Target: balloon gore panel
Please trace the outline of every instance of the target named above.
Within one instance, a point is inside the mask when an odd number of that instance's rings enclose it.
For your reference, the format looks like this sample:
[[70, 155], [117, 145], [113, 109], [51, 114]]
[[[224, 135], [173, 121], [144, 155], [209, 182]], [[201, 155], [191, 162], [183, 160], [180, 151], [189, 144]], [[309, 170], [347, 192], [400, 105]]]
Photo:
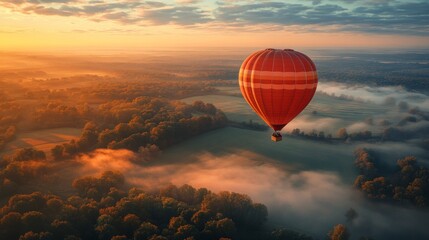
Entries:
[[309, 57], [302, 53], [289, 49], [265, 49], [252, 54], [245, 59], [241, 66], [239, 74], [239, 81], [240, 89], [244, 98], [258, 115], [272, 128], [276, 131], [280, 130], [300, 113], [306, 107], [313, 97], [317, 88], [318, 78], [315, 65]]

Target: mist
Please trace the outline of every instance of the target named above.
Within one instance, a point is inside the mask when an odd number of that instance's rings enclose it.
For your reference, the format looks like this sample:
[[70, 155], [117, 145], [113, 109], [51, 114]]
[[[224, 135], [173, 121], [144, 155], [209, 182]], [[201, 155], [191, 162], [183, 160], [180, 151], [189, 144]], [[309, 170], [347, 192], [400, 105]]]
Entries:
[[342, 96], [356, 101], [371, 102], [378, 104], [384, 105], [388, 107], [396, 106], [396, 104], [402, 101], [409, 103], [411, 107], [417, 107], [417, 106], [423, 110], [429, 110], [429, 103], [427, 99], [427, 96], [421, 93], [407, 91], [406, 89], [400, 86], [384, 86], [372, 87], [372, 86], [353, 84], [355, 85], [335, 82], [322, 82], [324, 81], [318, 83], [318, 91], [334, 96], [338, 97]]
[[260, 160], [261, 156], [250, 151], [238, 150], [234, 153], [218, 156], [206, 152], [188, 156], [188, 160], [175, 162], [148, 162], [142, 165], [135, 163], [139, 156], [127, 150], [117, 150], [99, 149], [92, 153], [80, 156], [77, 160], [83, 164], [78, 174], [98, 174], [104, 171], [121, 169], [130, 185], [140, 187], [144, 189], [151, 190], [172, 184], [178, 185], [189, 184], [195, 187], [205, 187], [215, 192], [224, 191], [231, 191], [243, 193], [248, 195], [257, 202], [261, 202], [268, 206], [270, 223], [279, 226], [285, 226], [319, 238], [324, 237], [323, 233], [327, 233], [332, 226], [339, 223], [346, 223], [345, 212], [352, 207], [358, 212], [359, 216], [356, 221], [347, 223], [354, 239], [361, 235], [372, 236], [378, 239], [399, 239], [397, 234], [405, 232], [413, 232], [420, 237], [427, 234], [425, 220], [428, 214], [411, 209], [399, 209], [392, 207], [368, 202], [348, 184], [343, 181], [337, 173], [324, 171], [298, 171], [291, 165], [281, 164], [272, 159], [264, 157], [264, 162]]
[[[70, 185], [73, 180], [85, 176], [98, 175], [108, 170], [122, 171], [129, 187], [139, 187], [151, 192], [170, 184], [180, 185], [185, 184], [209, 189], [215, 192], [230, 191], [247, 194], [256, 202], [264, 203], [269, 209], [269, 226], [289, 228], [322, 239], [333, 226], [340, 223], [346, 224], [354, 240], [366, 235], [378, 239], [429, 239], [429, 234], [426, 230], [428, 211], [373, 202], [364, 197], [363, 193], [353, 188], [353, 181], [358, 174], [353, 164], [353, 149], [364, 147], [375, 151], [378, 159], [393, 167], [398, 159], [411, 155], [416, 156], [419, 162], [428, 163], [427, 152], [422, 145], [429, 127], [426, 112], [414, 113], [410, 110], [417, 107], [424, 111], [429, 111], [429, 101], [426, 95], [409, 91], [402, 87], [373, 87], [363, 85], [321, 81], [313, 101], [299, 116], [287, 125], [284, 131], [289, 132], [296, 128], [309, 133], [314, 130], [335, 136], [340, 128], [346, 128], [349, 134], [370, 130], [376, 138], [346, 141], [339, 140], [323, 141], [287, 135], [281, 143], [273, 143], [269, 140], [271, 132], [232, 127], [228, 125], [221, 129], [205, 132], [172, 146], [161, 148], [165, 152], [153, 160], [145, 160], [143, 155], [126, 150], [98, 149], [92, 152], [78, 155], [74, 161], [16, 164], [33, 177], [28, 180], [31, 184], [37, 178], [42, 178], [46, 185], [36, 183], [32, 188], [39, 191], [50, 191], [64, 196], [75, 191]], [[4, 97], [23, 104], [26, 108], [46, 110], [51, 100], [59, 101], [65, 106], [76, 106], [79, 111], [85, 102], [96, 109], [102, 101], [108, 102], [119, 111], [123, 109], [111, 99], [121, 98], [125, 99], [143, 96], [156, 96], [192, 103], [199, 100], [213, 104], [224, 112], [231, 121], [242, 122], [252, 121], [264, 124], [243, 99], [235, 81], [226, 80], [236, 76], [240, 61], [233, 55], [227, 57], [214, 54], [200, 58], [194, 58], [201, 53], [195, 52], [185, 58], [182, 54], [163, 54], [87, 56], [34, 56], [29, 54], [5, 56], [12, 61], [0, 67], [0, 83], [9, 91], [4, 91]], [[78, 139], [82, 129], [67, 117], [60, 118], [42, 114], [41, 121], [34, 125], [30, 118], [25, 118], [28, 129], [38, 131], [30, 132], [20, 129], [15, 139], [4, 148], [8, 151], [15, 143], [28, 141], [27, 147], [44, 148], [49, 151], [57, 144], [67, 143], [72, 139]], [[380, 137], [389, 126], [400, 132], [399, 136], [390, 143]], [[181, 94], [175, 95], [177, 86], [184, 87], [184, 79], [192, 81], [193, 87]], [[42, 91], [30, 99], [25, 93], [34, 90], [56, 89], [48, 98]], [[350, 207], [357, 211], [358, 218], [348, 223], [344, 214]], [[19, 107], [11, 106], [3, 111], [10, 120], [10, 126], [16, 123], [10, 116]], [[103, 84], [115, 83], [102, 92], [98, 91], [100, 80]], [[64, 136], [70, 131], [67, 138], [52, 138], [57, 130]], [[151, 80], [156, 84], [156, 89], [144, 88]], [[66, 128], [56, 129], [59, 119], [64, 122]], [[202, 82], [213, 91], [200, 91]], [[104, 95], [104, 100], [92, 96], [94, 92]], [[60, 169], [50, 176], [44, 172]], [[18, 86], [10, 87], [15, 79]], [[173, 136], [166, 134], [166, 140]], [[166, 93], [164, 89], [174, 89]], [[22, 113], [28, 114], [24, 107]]]
[[298, 128], [305, 131], [305, 132], [309, 132], [313, 130], [314, 129], [318, 130], [322, 130], [330, 132], [336, 132], [343, 121], [341, 119], [337, 118], [323, 117], [315, 119], [313, 116], [309, 115], [303, 115], [292, 121], [290, 122], [285, 129], [287, 131], [294, 130], [292, 129]]
[[[373, 87], [362, 85], [355, 85], [333, 82], [320, 82], [315, 96], [306, 109], [292, 121], [287, 125], [284, 131], [289, 132], [296, 128], [298, 128], [308, 133], [314, 130], [332, 134], [334, 137], [339, 128], [346, 128], [349, 133], [370, 131], [375, 135], [381, 135], [387, 127], [396, 127], [405, 132], [413, 133], [426, 131], [429, 122], [423, 117], [410, 114], [410, 109], [419, 109], [424, 112], [429, 110], [429, 103], [426, 95], [419, 93], [408, 91], [402, 87], [398, 86], [394, 87]], [[406, 120], [409, 116], [418, 117], [416, 122]]]

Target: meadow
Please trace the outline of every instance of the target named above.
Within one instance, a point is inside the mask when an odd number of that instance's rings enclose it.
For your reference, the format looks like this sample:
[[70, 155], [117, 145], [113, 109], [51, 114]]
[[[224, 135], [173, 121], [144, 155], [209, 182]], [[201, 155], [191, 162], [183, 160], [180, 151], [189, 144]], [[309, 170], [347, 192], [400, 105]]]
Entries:
[[[206, 152], [216, 156], [217, 165], [227, 164], [232, 169], [229, 175], [216, 175], [217, 169], [213, 169], [201, 162], [201, 167], [212, 175], [213, 181], [207, 181], [203, 175], [200, 179], [189, 179], [196, 186], [204, 184], [216, 189], [220, 186], [229, 186], [232, 191], [247, 189], [247, 193], [254, 198], [266, 203], [274, 218], [280, 222], [288, 222], [287, 226], [302, 230], [306, 229], [310, 235], [322, 238], [317, 232], [336, 222], [344, 221], [344, 215], [348, 208], [354, 208], [359, 214], [358, 220], [349, 226], [352, 233], [372, 236], [376, 239], [396, 239], [407, 238], [411, 230], [416, 238], [426, 237], [425, 226], [428, 213], [400, 207], [385, 206], [362, 199], [358, 192], [350, 187], [358, 174], [354, 166], [354, 150], [362, 147], [376, 150], [386, 164], [393, 166], [398, 158], [410, 155], [416, 155], [421, 163], [428, 164], [427, 153], [422, 147], [414, 142], [392, 142], [388, 141], [371, 143], [356, 141], [345, 143], [330, 143], [301, 139], [288, 135], [280, 142], [274, 143], [269, 140], [270, 131], [263, 132], [226, 128], [192, 140], [168, 150], [165, 155], [171, 151], [174, 156], [202, 155]], [[349, 96], [334, 96], [326, 94], [323, 83], [310, 104], [299, 116], [284, 129], [284, 133], [290, 133], [295, 127], [308, 131], [315, 129], [335, 134], [338, 129], [343, 127], [352, 131], [372, 130], [376, 135], [382, 134], [384, 126], [377, 124], [368, 124], [368, 118], [372, 118], [374, 122], [385, 120], [395, 122], [407, 114], [396, 106], [386, 105], [383, 98], [380, 102], [375, 102], [370, 96], [360, 95], [363, 99], [354, 99]], [[234, 88], [224, 88], [220, 90], [228, 96], [214, 95], [186, 98], [185, 102], [200, 100], [211, 103], [224, 110], [228, 118], [238, 121], [261, 121], [241, 97], [229, 96]], [[272, 173], [271, 166], [267, 171], [266, 164], [273, 164], [279, 172]], [[249, 163], [255, 167], [255, 172], [248, 170]], [[265, 189], [269, 183], [277, 187]], [[428, 107], [417, 102], [415, 106]], [[287, 219], [290, 215], [294, 215], [293, 220]], [[265, 177], [258, 178], [262, 171]], [[188, 148], [189, 154], [182, 154]], [[313, 219], [312, 224], [308, 223], [309, 218]], [[353, 87], [348, 91], [353, 94]], [[265, 178], [271, 179], [265, 182]]]
[[3, 151], [5, 153], [9, 153], [21, 148], [33, 148], [49, 153], [52, 148], [56, 145], [66, 143], [73, 139], [77, 139], [81, 133], [81, 128], [51, 128], [53, 129], [39, 130], [33, 131], [20, 133], [16, 136], [14, 140], [8, 143]]

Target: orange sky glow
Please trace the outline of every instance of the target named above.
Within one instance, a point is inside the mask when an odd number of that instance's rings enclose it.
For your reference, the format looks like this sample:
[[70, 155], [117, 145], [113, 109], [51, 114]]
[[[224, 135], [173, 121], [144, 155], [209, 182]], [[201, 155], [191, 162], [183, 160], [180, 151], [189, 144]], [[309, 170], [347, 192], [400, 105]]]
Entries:
[[[54, 51], [58, 50], [85, 51], [119, 50], [129, 51], [157, 49], [192, 48], [198, 49], [211, 48], [263, 48], [268, 47], [285, 48], [429, 48], [429, 38], [426, 25], [421, 26], [408, 22], [401, 23], [413, 30], [409, 32], [394, 29], [402, 26], [396, 25], [389, 26], [389, 22], [384, 26], [376, 24], [377, 19], [373, 19], [374, 23], [361, 24], [350, 22], [346, 19], [332, 23], [322, 18], [314, 22], [307, 20], [319, 9], [328, 9], [333, 6], [322, 2], [315, 5], [302, 5], [303, 13], [296, 16], [297, 21], [291, 21], [286, 18], [274, 18], [268, 21], [260, 17], [255, 19], [237, 15], [234, 9], [254, 4], [252, 15], [258, 8], [274, 12], [297, 7], [299, 2], [292, 5], [281, 5], [281, 2], [265, 2], [272, 5], [262, 6], [254, 1], [225, 1], [224, 5], [217, 6], [203, 1], [164, 1], [149, 5], [137, 5], [142, 8], [136, 11], [126, 4], [143, 1], [120, 0], [115, 3], [109, 0], [103, 1], [105, 5], [92, 5], [91, 1], [81, 0], [32, 1], [28, 0], [5, 0], [0, 6], [0, 51]], [[340, 10], [330, 10], [325, 15], [331, 17], [343, 16], [348, 11], [351, 19], [359, 17], [353, 10], [358, 5], [337, 5]], [[303, 19], [303, 14], [309, 15]], [[93, 10], [97, 6], [100, 10]], [[112, 4], [124, 4], [120, 6]]]

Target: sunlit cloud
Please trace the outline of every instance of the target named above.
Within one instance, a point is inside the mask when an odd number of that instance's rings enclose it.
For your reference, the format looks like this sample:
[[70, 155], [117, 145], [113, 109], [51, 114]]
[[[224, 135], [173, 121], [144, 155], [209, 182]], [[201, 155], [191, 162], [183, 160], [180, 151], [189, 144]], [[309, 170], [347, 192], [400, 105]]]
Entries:
[[111, 21], [123, 24], [130, 24], [138, 26], [165, 25], [188, 26], [203, 24], [207, 27], [216, 26], [236, 26], [244, 30], [255, 30], [266, 31], [268, 26], [273, 27], [279, 30], [284, 29], [299, 31], [309, 26], [311, 30], [326, 32], [332, 31], [341, 32], [356, 32], [415, 35], [428, 36], [428, 20], [429, 14], [426, 10], [429, 6], [427, 1], [408, 2], [404, 1], [297, 1], [284, 2], [280, 1], [219, 1], [215, 3], [208, 1], [185, 0], [173, 1], [134, 1], [122, 0], [118, 1], [66, 0], [7, 0], [0, 3], [2, 7], [20, 13], [52, 16], [75, 17], [83, 17], [92, 21]]

